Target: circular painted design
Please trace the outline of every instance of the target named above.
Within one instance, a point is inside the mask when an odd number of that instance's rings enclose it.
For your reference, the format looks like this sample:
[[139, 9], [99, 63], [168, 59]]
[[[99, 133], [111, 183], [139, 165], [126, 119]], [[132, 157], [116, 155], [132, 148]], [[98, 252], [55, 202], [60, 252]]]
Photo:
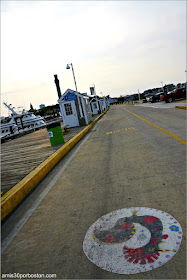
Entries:
[[149, 271], [162, 265], [170, 260], [175, 255], [179, 248], [182, 238], [182, 228], [175, 218], [167, 213], [156, 209], [141, 207], [132, 207], [114, 211], [103, 216], [92, 225], [87, 232], [83, 244], [83, 249], [88, 259], [102, 269], [112, 272], [122, 274], [134, 274]]

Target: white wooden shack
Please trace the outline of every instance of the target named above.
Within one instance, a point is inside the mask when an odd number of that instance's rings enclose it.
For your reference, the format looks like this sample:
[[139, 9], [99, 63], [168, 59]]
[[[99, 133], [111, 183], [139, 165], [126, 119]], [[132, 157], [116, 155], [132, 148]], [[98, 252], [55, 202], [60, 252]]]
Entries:
[[93, 96], [95, 97], [90, 97], [90, 104], [93, 115], [99, 114], [103, 112], [102, 106], [102, 102], [100, 98], [97, 96]]
[[100, 100], [102, 104], [102, 110], [104, 111], [109, 107], [109, 103], [107, 98], [105, 97], [104, 97], [101, 99]]
[[58, 99], [58, 101], [60, 108], [61, 113], [63, 120], [64, 125], [69, 125], [66, 127], [74, 127], [88, 125], [91, 121], [92, 123], [92, 114], [89, 102], [89, 97], [84, 94], [74, 91], [70, 89], [67, 89], [63, 95]]

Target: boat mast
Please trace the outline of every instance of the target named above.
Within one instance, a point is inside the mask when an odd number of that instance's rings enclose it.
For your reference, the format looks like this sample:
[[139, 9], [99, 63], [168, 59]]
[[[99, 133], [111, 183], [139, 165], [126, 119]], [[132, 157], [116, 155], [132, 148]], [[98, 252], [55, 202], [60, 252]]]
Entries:
[[14, 109], [9, 106], [12, 104], [9, 104], [9, 105], [5, 102], [2, 103], [14, 114], [12, 115], [18, 115], [14, 110]]

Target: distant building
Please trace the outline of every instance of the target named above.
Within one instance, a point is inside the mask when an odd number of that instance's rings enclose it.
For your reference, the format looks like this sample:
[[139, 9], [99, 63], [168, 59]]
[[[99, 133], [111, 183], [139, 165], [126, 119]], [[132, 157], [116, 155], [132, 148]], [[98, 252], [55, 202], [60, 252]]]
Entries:
[[126, 95], [125, 97], [124, 95], [124, 99], [125, 103], [127, 101], [133, 101], [134, 99], [133, 95]]
[[45, 107], [45, 104], [41, 104], [39, 105], [40, 109]]
[[115, 102], [119, 101], [118, 100], [117, 98], [111, 98], [111, 96], [108, 100], [108, 102], [109, 104]]

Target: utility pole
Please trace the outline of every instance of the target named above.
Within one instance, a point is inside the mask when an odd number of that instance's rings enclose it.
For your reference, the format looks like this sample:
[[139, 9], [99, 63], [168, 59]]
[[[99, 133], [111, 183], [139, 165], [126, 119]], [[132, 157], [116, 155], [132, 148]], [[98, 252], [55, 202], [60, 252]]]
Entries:
[[57, 75], [54, 75], [55, 79], [54, 81], [56, 85], [58, 96], [60, 100], [61, 94], [61, 93], [59, 81]]

